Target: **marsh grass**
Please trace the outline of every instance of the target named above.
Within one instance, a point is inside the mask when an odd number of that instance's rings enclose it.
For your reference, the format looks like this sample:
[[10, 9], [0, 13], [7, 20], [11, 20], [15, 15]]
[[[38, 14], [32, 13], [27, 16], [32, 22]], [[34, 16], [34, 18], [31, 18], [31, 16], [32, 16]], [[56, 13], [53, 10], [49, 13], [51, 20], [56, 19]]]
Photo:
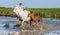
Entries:
[[9, 22], [8, 24], [7, 22], [4, 26], [4, 27], [9, 28], [10, 26]]
[[[25, 10], [34, 11], [32, 12], [36, 15], [37, 14], [41, 14], [43, 16], [41, 17], [48, 18], [55, 18], [60, 19], [60, 8], [26, 8], [23, 10], [27, 9]], [[15, 14], [13, 12], [13, 8], [0, 8], [0, 15], [9, 15], [14, 16]]]

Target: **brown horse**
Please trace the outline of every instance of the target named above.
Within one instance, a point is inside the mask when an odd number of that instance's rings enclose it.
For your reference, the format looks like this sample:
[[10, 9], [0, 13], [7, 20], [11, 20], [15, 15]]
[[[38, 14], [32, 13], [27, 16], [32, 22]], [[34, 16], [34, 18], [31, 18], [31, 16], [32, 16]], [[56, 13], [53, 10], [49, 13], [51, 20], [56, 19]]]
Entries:
[[30, 10], [30, 15], [29, 16], [31, 17], [32, 21], [37, 23], [41, 21], [42, 21], [42, 17], [38, 14], [39, 15], [33, 15], [35, 14], [31, 11]]

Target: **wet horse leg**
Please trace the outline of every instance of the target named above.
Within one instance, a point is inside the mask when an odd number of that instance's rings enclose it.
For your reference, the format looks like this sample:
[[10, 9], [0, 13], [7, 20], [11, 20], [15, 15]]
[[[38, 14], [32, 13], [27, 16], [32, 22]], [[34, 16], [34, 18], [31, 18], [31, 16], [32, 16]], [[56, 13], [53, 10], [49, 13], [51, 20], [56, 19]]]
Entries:
[[30, 27], [32, 24], [32, 17], [30, 17]]

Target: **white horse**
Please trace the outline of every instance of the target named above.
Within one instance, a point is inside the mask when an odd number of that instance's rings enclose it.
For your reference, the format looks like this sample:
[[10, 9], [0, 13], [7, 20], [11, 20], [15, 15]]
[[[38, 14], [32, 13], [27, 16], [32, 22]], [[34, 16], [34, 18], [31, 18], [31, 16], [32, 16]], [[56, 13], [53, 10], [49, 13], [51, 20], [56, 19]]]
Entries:
[[30, 17], [28, 17], [28, 14], [31, 12], [26, 10], [23, 11], [23, 10], [19, 8], [19, 6], [16, 7], [16, 9], [15, 7], [13, 12], [19, 17], [20, 16], [22, 20], [22, 26], [24, 22], [29, 22], [30, 21]]

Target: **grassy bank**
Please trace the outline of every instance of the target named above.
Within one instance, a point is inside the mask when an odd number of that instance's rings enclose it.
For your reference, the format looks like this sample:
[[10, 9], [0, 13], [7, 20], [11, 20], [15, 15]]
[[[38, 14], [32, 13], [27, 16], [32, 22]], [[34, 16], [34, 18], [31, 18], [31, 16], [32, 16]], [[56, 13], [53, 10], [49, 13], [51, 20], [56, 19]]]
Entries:
[[0, 16], [15, 16], [15, 14], [13, 12], [13, 8], [0, 8]]
[[[34, 12], [34, 14], [38, 14], [39, 13], [45, 18], [58, 18], [56, 19], [60, 18], [60, 8], [25, 8], [26, 10], [30, 10]], [[5, 15], [11, 16], [15, 16], [15, 14], [13, 12], [13, 8], [0, 8], [0, 15], [4, 15], [7, 16]]]
[[31, 10], [36, 14], [40, 13], [40, 15], [41, 13], [43, 17], [48, 18], [60, 18], [60, 8], [28, 8], [30, 9], [26, 8], [27, 10]]

